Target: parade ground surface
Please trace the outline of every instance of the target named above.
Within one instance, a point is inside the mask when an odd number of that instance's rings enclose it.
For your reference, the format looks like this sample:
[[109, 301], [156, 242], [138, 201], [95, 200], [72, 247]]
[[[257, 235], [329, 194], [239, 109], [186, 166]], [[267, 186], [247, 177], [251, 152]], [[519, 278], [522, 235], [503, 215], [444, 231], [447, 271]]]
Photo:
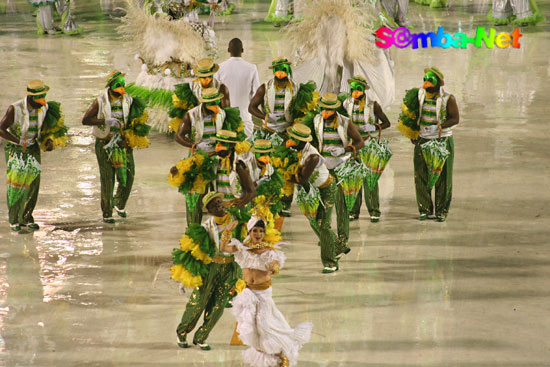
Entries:
[[[274, 300], [291, 325], [308, 320], [315, 323], [311, 340], [301, 351], [299, 366], [386, 367], [533, 367], [550, 365], [550, 264], [548, 243], [550, 238], [550, 130], [548, 125], [550, 86], [550, 22], [522, 29], [521, 49], [389, 49], [395, 64], [396, 99], [387, 113], [393, 126], [384, 133], [395, 153], [380, 181], [382, 221], [371, 224], [365, 206], [359, 220], [351, 223], [351, 253], [342, 259], [338, 273], [323, 275], [316, 238], [296, 204], [283, 226], [283, 238], [290, 242], [287, 265], [273, 281]], [[181, 295], [177, 283], [169, 279], [170, 256], [185, 228], [185, 200], [166, 180], [170, 167], [187, 153], [172, 137], [153, 134], [150, 148], [135, 152], [136, 179], [128, 207], [129, 216], [110, 226], [101, 222], [99, 175], [90, 128], [80, 125], [84, 111], [104, 86], [104, 77], [115, 67], [127, 73], [127, 81], [133, 81], [140, 68], [116, 32], [124, 2], [96, 1], [76, 0], [73, 5], [76, 21], [86, 30], [79, 36], [36, 36], [32, 9], [25, 1], [16, 1], [18, 15], [0, 15], [0, 108], [3, 114], [9, 104], [23, 98], [28, 79], [43, 79], [51, 88], [48, 99], [62, 102], [71, 137], [68, 147], [44, 154], [40, 196], [34, 216], [42, 228], [34, 233], [10, 234], [4, 184], [0, 190], [0, 366], [126, 366], [242, 366], [241, 347], [228, 346], [236, 321], [227, 310], [209, 338], [212, 351], [177, 348], [175, 330], [191, 291]], [[446, 222], [418, 221], [413, 180], [412, 144], [395, 129], [400, 104], [406, 89], [421, 86], [424, 68], [433, 65], [445, 72], [445, 88], [455, 95], [460, 111], [460, 124], [454, 129], [455, 149], [453, 204]], [[244, 40], [244, 58], [257, 64], [262, 82], [270, 76], [267, 66], [283, 49], [284, 41], [275, 27], [262, 21], [268, 9], [268, 1], [237, 3], [237, 14], [216, 20], [221, 62], [226, 58], [227, 41], [236, 36]], [[475, 33], [476, 26], [494, 27], [485, 19], [491, 2], [453, 1], [448, 9], [433, 9], [412, 3], [408, 14], [418, 33], [434, 31], [442, 24], [447, 32]], [[542, 13], [550, 18], [550, 0], [538, 2]], [[5, 172], [5, 160], [1, 160], [0, 171]], [[498, 28], [511, 32], [512, 26]]]

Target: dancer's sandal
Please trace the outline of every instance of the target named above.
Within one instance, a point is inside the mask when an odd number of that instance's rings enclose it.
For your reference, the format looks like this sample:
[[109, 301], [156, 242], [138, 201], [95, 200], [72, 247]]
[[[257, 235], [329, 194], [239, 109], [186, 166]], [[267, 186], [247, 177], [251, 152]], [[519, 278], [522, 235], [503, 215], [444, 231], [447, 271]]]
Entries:
[[187, 341], [186, 340], [186, 335], [185, 333], [183, 334], [177, 334], [177, 339], [178, 337], [177, 343], [180, 348], [188, 348], [190, 347]]

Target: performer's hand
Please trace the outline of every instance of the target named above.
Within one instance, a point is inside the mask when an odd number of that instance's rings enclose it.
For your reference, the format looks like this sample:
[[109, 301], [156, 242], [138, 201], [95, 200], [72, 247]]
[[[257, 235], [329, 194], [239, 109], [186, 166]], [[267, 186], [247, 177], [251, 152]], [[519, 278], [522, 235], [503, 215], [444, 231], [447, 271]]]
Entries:
[[228, 207], [231, 208], [238, 207], [236, 208], [241, 208], [243, 205], [243, 200], [239, 198], [236, 198], [229, 203]]
[[365, 124], [358, 126], [358, 129], [363, 132], [373, 132], [377, 130], [376, 127], [376, 125], [368, 124], [370, 123], [365, 123]]
[[109, 126], [110, 127], [120, 127], [120, 123], [118, 119], [114, 118], [110, 117], [112, 118], [106, 118], [105, 121], [105, 125]]
[[118, 142], [119, 147], [123, 148], [127, 148], [128, 146], [128, 145], [125, 139], [124, 138], [122, 139]]
[[338, 157], [344, 154], [345, 154], [345, 149], [342, 147], [330, 147], [326, 149], [331, 153], [331, 155], [334, 157]]
[[48, 151], [48, 152], [53, 150], [54, 148], [53, 140], [52, 139], [48, 139], [45, 144], [46, 151]]
[[274, 113], [271, 113], [267, 115], [267, 122], [276, 123], [280, 120], [282, 116]]
[[26, 138], [28, 139], [22, 138], [21, 138], [19, 142], [20, 147], [21, 146], [25, 146], [27, 147], [33, 144], [34, 142], [35, 141], [31, 138]]
[[232, 221], [224, 230], [225, 231], [231, 231], [231, 232], [235, 229], [239, 222], [236, 220]]
[[196, 145], [195, 150], [204, 150], [205, 152], [210, 153], [214, 152], [215, 149], [211, 142], [201, 142]]

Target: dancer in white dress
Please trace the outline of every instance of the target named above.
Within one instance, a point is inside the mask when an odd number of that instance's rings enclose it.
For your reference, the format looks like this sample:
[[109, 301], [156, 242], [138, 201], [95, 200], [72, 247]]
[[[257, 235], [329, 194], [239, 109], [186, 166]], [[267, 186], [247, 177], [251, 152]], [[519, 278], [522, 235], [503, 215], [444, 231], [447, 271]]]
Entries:
[[242, 342], [251, 347], [243, 352], [243, 363], [257, 367], [296, 366], [298, 359], [298, 352], [305, 343], [309, 341], [313, 325], [310, 321], [301, 323], [292, 329], [283, 315], [277, 308], [272, 298], [271, 275], [277, 274], [284, 264], [286, 256], [278, 247], [281, 243], [273, 244], [264, 241], [266, 222], [262, 219], [254, 215], [247, 224], [249, 235], [243, 243], [233, 238], [230, 243], [228, 237], [222, 238], [221, 251], [234, 253], [235, 260], [243, 270], [243, 277], [247, 285], [245, 289], [233, 300], [233, 307], [231, 311], [238, 321], [237, 331]]

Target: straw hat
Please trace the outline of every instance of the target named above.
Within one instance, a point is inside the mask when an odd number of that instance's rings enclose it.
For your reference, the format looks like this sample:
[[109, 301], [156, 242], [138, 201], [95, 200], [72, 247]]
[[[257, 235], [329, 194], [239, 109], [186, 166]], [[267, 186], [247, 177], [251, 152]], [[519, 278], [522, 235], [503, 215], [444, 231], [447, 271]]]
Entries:
[[215, 63], [212, 59], [208, 58], [204, 58], [204, 59], [199, 60], [195, 66], [193, 68], [194, 75], [197, 77], [206, 77], [211, 76], [216, 73], [219, 69], [219, 65]]
[[227, 130], [219, 130], [216, 134], [215, 140], [218, 141], [230, 143], [235, 143], [239, 142], [237, 138], [237, 133], [233, 131]]
[[125, 76], [125, 73], [123, 73], [117, 70], [115, 70], [109, 74], [106, 78], [106, 87], [109, 87], [112, 82], [117, 78], [120, 76]]
[[201, 103], [209, 102], [213, 102], [222, 99], [224, 96], [224, 94], [220, 93], [218, 89], [216, 88], [206, 88], [202, 90], [201, 96], [198, 98]]
[[329, 109], [336, 109], [340, 107], [341, 103], [338, 99], [337, 95], [333, 93], [327, 92], [322, 95], [318, 103], [319, 106], [322, 107]]
[[268, 140], [262, 139], [258, 139], [254, 142], [254, 146], [251, 148], [251, 152], [256, 153], [269, 153], [274, 151], [275, 150], [272, 146], [272, 142]]
[[214, 199], [218, 197], [223, 199], [224, 195], [223, 193], [215, 192], [216, 191], [211, 191], [204, 196], [202, 202], [204, 207], [206, 208], [209, 203]]
[[303, 124], [297, 123], [292, 126], [288, 128], [287, 127], [287, 131], [288, 135], [297, 140], [301, 141], [308, 142], [312, 141], [313, 137], [311, 135], [311, 129], [305, 125]]
[[287, 58], [283, 57], [279, 57], [272, 60], [272, 65], [268, 67], [270, 68], [268, 69], [272, 69], [276, 66], [286, 64], [291, 65]]
[[45, 94], [50, 89], [49, 86], [45, 85], [43, 81], [37, 80], [32, 80], [28, 82], [27, 87], [26, 94], [30, 96], [33, 96]]
[[356, 82], [363, 85], [367, 91], [371, 87], [369, 86], [367, 81], [364, 77], [356, 75], [349, 79], [348, 80], [348, 84], [352, 82]]
[[444, 76], [442, 72], [436, 67], [428, 67], [430, 68], [425, 68], [424, 71], [426, 74], [429, 70], [430, 71], [437, 75], [440, 80], [441, 83], [440, 83], [442, 87], [444, 84]]

